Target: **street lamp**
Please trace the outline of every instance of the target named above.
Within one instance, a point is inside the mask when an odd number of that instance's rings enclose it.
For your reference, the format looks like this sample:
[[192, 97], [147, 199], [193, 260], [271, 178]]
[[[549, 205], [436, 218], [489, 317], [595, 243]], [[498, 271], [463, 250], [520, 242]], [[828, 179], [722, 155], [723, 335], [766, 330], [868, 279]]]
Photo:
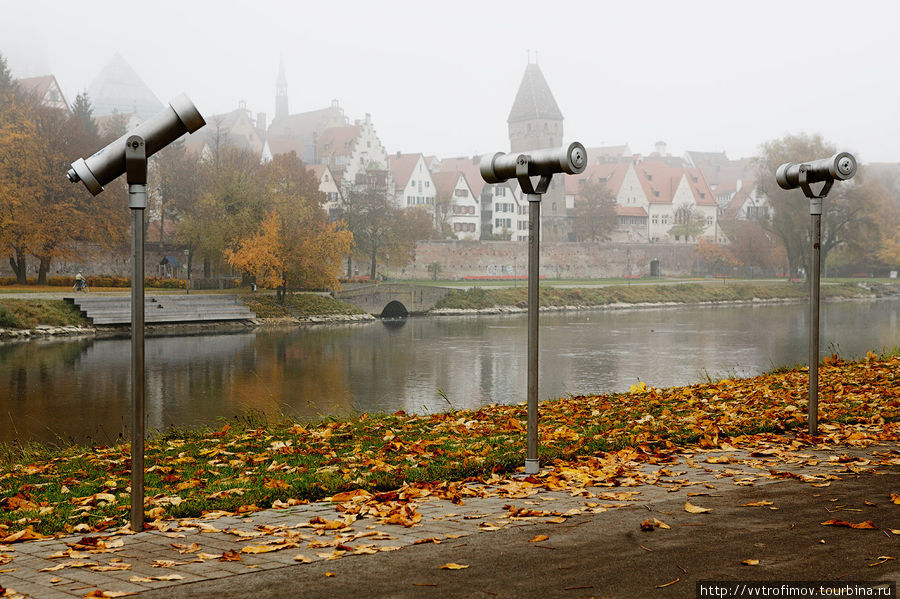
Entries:
[[191, 249], [187, 248], [183, 250], [184, 256], [186, 275], [186, 294], [190, 293], [191, 274], [190, 263], [190, 250]]

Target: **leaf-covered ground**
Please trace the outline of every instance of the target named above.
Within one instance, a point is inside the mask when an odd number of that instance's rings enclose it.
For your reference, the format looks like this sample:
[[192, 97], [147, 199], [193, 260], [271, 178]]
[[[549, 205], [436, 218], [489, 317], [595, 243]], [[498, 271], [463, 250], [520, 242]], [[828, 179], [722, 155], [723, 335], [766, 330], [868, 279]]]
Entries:
[[[367, 509], [380, 510], [379, 503], [394, 501], [401, 486], [408, 497], [418, 488], [453, 500], [462, 490], [461, 482], [489, 480], [496, 485], [521, 466], [525, 450], [525, 406], [489, 406], [484, 408], [421, 416], [399, 413], [306, 425], [289, 422], [257, 428], [190, 432], [151, 440], [147, 445], [146, 512], [149, 520], [196, 516], [213, 511], [245, 512], [361, 490], [378, 493]], [[880, 358], [871, 352], [866, 359], [852, 364], [832, 356], [820, 369], [820, 435], [811, 439], [806, 433], [807, 376], [805, 370], [786, 370], [751, 378], [657, 390], [637, 384], [626, 394], [569, 397], [540, 404], [541, 462], [547, 471], [540, 484], [547, 486], [627, 486], [634, 484], [640, 464], [670, 462], [679, 452], [693, 448], [770, 446], [774, 439], [793, 449], [820, 444], [863, 446], [876, 442], [896, 442], [900, 436], [900, 357]], [[129, 510], [130, 458], [127, 446], [84, 448], [7, 448], [0, 470], [0, 544], [55, 534], [116, 528], [126, 525]], [[385, 513], [401, 520], [415, 516], [389, 504]]]

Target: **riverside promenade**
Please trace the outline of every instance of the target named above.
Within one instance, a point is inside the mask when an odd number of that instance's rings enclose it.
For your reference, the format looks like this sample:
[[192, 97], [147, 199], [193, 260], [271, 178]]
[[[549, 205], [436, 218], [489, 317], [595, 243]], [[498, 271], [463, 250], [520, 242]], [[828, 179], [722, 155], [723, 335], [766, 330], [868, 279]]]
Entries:
[[406, 526], [337, 511], [338, 503], [324, 501], [246, 514], [209, 514], [205, 518], [153, 523], [156, 529], [134, 534], [124, 531], [0, 545], [0, 597], [32, 597], [38, 599], [135, 596], [152, 599], [243, 597], [264, 598], [308, 597], [697, 597], [697, 581], [897, 581], [900, 574], [900, 450], [896, 445], [876, 445], [865, 448], [823, 446], [817, 449], [688, 450], [673, 463], [642, 466], [652, 484], [620, 479], [617, 486], [581, 487], [554, 486], [554, 466], [546, 465], [537, 479], [515, 477], [493, 481], [459, 503], [424, 496], [410, 501]]

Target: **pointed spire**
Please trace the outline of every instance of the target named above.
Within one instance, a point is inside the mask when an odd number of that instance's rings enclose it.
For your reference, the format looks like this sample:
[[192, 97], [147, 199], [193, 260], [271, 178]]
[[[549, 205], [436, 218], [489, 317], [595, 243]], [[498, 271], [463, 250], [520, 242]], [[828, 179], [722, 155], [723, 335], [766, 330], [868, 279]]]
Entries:
[[288, 116], [288, 102], [287, 83], [284, 68], [283, 54], [279, 59], [279, 67], [276, 82], [275, 111], [275, 119]]
[[529, 62], [526, 69], [512, 108], [508, 118], [508, 123], [520, 122], [535, 119], [560, 120], [564, 118], [538, 65]]

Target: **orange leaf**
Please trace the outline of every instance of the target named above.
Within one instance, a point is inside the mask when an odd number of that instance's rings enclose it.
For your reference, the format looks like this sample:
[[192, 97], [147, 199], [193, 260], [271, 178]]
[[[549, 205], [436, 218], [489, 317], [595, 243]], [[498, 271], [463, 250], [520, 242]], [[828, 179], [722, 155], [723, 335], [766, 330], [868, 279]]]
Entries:
[[443, 565], [439, 568], [442, 569], [455, 570], [459, 570], [469, 568], [469, 565], [464, 565], [451, 562]]
[[845, 521], [832, 519], [821, 523], [821, 525], [828, 526], [836, 526], [847, 527], [855, 529], [873, 529], [877, 530], [878, 528], [872, 521], [865, 521], [858, 523], [852, 523]]
[[541, 534], [543, 535], [538, 535], [532, 538], [529, 542], [539, 542], [548, 540], [550, 538], [546, 535]]
[[710, 508], [705, 508], [691, 504], [690, 502], [686, 502], [684, 509], [688, 512], [694, 514], [707, 513], [713, 510]]

